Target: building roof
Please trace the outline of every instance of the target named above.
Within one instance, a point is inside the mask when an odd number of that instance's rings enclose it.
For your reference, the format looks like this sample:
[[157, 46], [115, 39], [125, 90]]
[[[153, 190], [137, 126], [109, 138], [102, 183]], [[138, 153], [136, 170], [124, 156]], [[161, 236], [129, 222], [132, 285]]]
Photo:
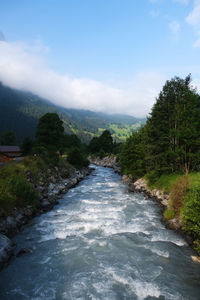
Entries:
[[9, 152], [21, 152], [21, 151], [20, 147], [16, 146], [0, 146], [0, 152], [4, 152], [2, 153]]

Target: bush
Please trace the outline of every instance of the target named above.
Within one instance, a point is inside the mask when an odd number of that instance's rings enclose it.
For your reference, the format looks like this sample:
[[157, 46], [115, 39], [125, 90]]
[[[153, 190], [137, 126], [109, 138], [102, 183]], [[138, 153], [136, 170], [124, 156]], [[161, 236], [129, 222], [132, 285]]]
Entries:
[[5, 212], [10, 213], [11, 213], [13, 209], [15, 206], [15, 199], [8, 194], [5, 194], [7, 193], [1, 191], [0, 196], [0, 208], [4, 210]]
[[154, 170], [155, 171], [150, 171], [150, 172], [146, 174], [147, 182], [148, 180], [148, 185], [150, 185], [150, 186], [154, 184], [158, 179], [160, 177], [160, 173], [158, 171]]
[[200, 240], [196, 239], [193, 244], [194, 246], [195, 251], [196, 250], [199, 255], [200, 255]]
[[191, 189], [187, 194], [184, 200], [184, 206], [181, 212], [182, 220], [184, 227], [185, 230], [190, 233], [196, 238], [200, 240], [200, 186], [196, 186], [196, 187]]
[[89, 165], [89, 161], [87, 159], [84, 155], [78, 148], [74, 147], [75, 148], [70, 149], [68, 153], [67, 160], [68, 162], [77, 168], [87, 167]]
[[23, 207], [27, 205], [34, 205], [37, 199], [37, 194], [33, 187], [26, 179], [20, 170], [21, 169], [17, 169], [18, 165], [12, 165], [14, 166], [7, 168], [3, 168], [3, 170], [4, 178], [0, 177], [0, 184], [1, 188], [0, 199], [0, 208], [4, 209], [6, 213], [11, 213], [14, 207]]
[[168, 220], [173, 219], [175, 217], [175, 213], [174, 209], [170, 208], [169, 208], [165, 210], [164, 214], [164, 218]]
[[27, 205], [33, 205], [35, 200], [36, 200], [36, 193], [31, 184], [22, 176], [13, 176], [10, 181], [9, 184], [9, 191], [15, 199], [15, 205], [18, 207], [23, 207]]
[[184, 198], [186, 194], [189, 189], [189, 185], [188, 176], [186, 175], [182, 176], [180, 176], [172, 186], [170, 195], [172, 206], [176, 214], [178, 215], [180, 214], [180, 210], [183, 206], [184, 202]]

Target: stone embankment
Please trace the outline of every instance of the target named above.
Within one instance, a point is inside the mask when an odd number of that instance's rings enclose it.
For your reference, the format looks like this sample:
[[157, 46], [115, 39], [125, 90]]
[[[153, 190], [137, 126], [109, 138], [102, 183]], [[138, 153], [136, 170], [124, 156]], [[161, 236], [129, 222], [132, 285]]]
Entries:
[[[137, 179], [139, 180], [133, 181], [130, 176], [126, 175], [122, 175], [122, 182], [128, 184], [130, 191], [146, 194], [145, 195], [158, 202], [159, 206], [162, 208], [162, 212], [164, 212], [164, 210], [168, 208], [170, 199], [170, 194], [164, 193], [164, 191], [156, 189], [151, 190], [148, 186], [146, 180], [143, 178]], [[193, 248], [193, 237], [186, 233], [182, 228], [183, 224], [181, 222], [180, 218], [176, 217], [172, 219], [168, 220], [163, 217], [165, 216], [162, 216], [162, 221], [166, 228], [176, 231], [179, 234], [181, 234], [188, 244]], [[192, 255], [191, 258], [194, 262], [199, 263], [200, 263], [200, 257], [197, 255]]]
[[143, 193], [149, 197], [157, 201], [161, 204], [163, 208], [167, 208], [169, 204], [170, 195], [163, 192], [163, 191], [155, 189], [152, 190], [149, 188], [145, 179], [141, 178], [133, 182], [133, 181], [130, 176], [126, 175], [123, 175], [122, 180], [122, 182], [128, 184], [130, 190], [133, 191]]
[[0, 270], [5, 266], [10, 257], [13, 255], [14, 245], [10, 238], [14, 236], [18, 232], [22, 229], [24, 225], [28, 223], [33, 217], [47, 211], [51, 209], [58, 203], [57, 199], [59, 198], [71, 188], [75, 186], [79, 182], [86, 176], [90, 174], [93, 168], [86, 168], [80, 171], [72, 169], [68, 178], [64, 178], [57, 167], [55, 167], [55, 173], [46, 178], [41, 178], [35, 185], [30, 173], [27, 174], [27, 180], [33, 184], [35, 188], [38, 193], [38, 199], [36, 207], [29, 206], [22, 208], [15, 208], [11, 214], [7, 216], [4, 211], [0, 209]]
[[[162, 210], [162, 212], [169, 207], [170, 195], [171, 194], [164, 193], [164, 191], [156, 189], [151, 190], [148, 186], [146, 181], [143, 177], [135, 181], [132, 180], [130, 176], [126, 175], [123, 175], [122, 180], [122, 182], [128, 184], [130, 191], [138, 192], [139, 193], [143, 193], [158, 203]], [[192, 237], [187, 234], [182, 228], [182, 224], [180, 218], [176, 217], [172, 219], [168, 220], [164, 218], [164, 216], [163, 215], [162, 220], [162, 221], [166, 227], [167, 228], [175, 231], [183, 236], [190, 246], [191, 244], [192, 246], [193, 241]]]
[[97, 165], [97, 166], [106, 167], [112, 168], [114, 171], [115, 172], [119, 174], [121, 173], [121, 171], [118, 163], [117, 160], [116, 156], [107, 156], [102, 158], [96, 157], [90, 157], [92, 156], [88, 157], [88, 159], [90, 162], [91, 163]]

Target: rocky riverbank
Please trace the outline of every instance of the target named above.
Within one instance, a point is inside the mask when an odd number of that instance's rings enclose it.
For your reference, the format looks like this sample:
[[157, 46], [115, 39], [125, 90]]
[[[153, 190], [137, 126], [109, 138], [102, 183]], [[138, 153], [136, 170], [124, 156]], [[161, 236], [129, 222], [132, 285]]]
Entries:
[[107, 156], [102, 158], [98, 157], [93, 157], [89, 156], [88, 159], [90, 162], [91, 163], [97, 165], [97, 166], [106, 167], [112, 168], [114, 171], [115, 172], [119, 174], [121, 173], [120, 167], [117, 161], [117, 157], [115, 156]]
[[[2, 210], [0, 210], [0, 270], [4, 267], [11, 256], [13, 255], [14, 245], [10, 238], [14, 236], [18, 232], [35, 216], [50, 210], [58, 203], [57, 199], [59, 198], [71, 188], [75, 186], [79, 182], [86, 176], [90, 174], [93, 168], [85, 168], [80, 171], [78, 171], [72, 168], [66, 178], [66, 175], [63, 169], [60, 171], [58, 167], [54, 167], [54, 175], [50, 171], [51, 174], [45, 178], [41, 176], [38, 182], [36, 184], [30, 173], [27, 173], [27, 180], [34, 185], [34, 187], [38, 194], [38, 200], [35, 207], [29, 205], [29, 206], [22, 208], [15, 208], [12, 213], [13, 214], [8, 215]], [[67, 169], [66, 172], [69, 172]]]
[[[168, 207], [169, 206], [170, 194], [165, 193], [161, 190], [155, 189], [151, 190], [148, 186], [146, 181], [143, 177], [135, 181], [132, 180], [130, 176], [126, 175], [122, 175], [122, 182], [128, 184], [130, 191], [141, 193], [143, 193], [147, 196], [156, 201], [159, 205], [163, 214], [163, 213]], [[163, 215], [162, 214], [162, 222], [165, 226], [167, 228], [175, 231], [179, 234], [181, 234], [188, 244], [192, 247], [193, 245], [193, 237], [186, 233], [183, 229], [183, 225], [181, 222], [180, 218], [176, 217], [172, 219], [169, 220], [165, 219]], [[197, 256], [191, 256], [192, 260], [196, 262], [200, 262], [200, 258]]]
[[151, 188], [150, 190], [145, 179], [141, 178], [135, 181], [132, 181], [131, 177], [127, 175], [123, 175], [122, 178], [122, 182], [128, 184], [130, 191], [132, 191], [141, 193], [141, 192], [148, 196], [149, 197], [159, 202], [162, 208], [167, 208], [169, 204], [170, 195], [163, 192], [163, 191], [155, 189], [151, 190]]

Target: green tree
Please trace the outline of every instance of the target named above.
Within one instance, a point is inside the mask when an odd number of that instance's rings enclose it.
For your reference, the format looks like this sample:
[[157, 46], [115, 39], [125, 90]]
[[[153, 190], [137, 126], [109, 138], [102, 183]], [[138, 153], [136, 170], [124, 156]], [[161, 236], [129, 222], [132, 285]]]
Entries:
[[113, 144], [113, 139], [109, 130], [105, 130], [100, 136], [101, 137], [94, 137], [91, 141], [89, 145], [89, 151], [92, 153], [112, 153], [114, 145]]
[[123, 173], [132, 175], [132, 179], [137, 179], [145, 174], [145, 167], [144, 150], [144, 146], [143, 139], [144, 129], [142, 128], [137, 132], [133, 132], [132, 134], [121, 147], [121, 150], [119, 156], [119, 160], [121, 169]]
[[81, 150], [80, 148], [74, 147], [69, 150], [67, 158], [68, 162], [77, 168], [87, 167], [89, 164], [89, 162], [84, 154]]
[[176, 77], [166, 82], [156, 102], [148, 119], [146, 126], [147, 133], [146, 138], [146, 157], [148, 170], [158, 170], [162, 172], [168, 171], [173, 172], [177, 170], [187, 172], [191, 169], [195, 169], [200, 163], [200, 154], [199, 150], [200, 142], [200, 138], [199, 134], [200, 130], [200, 97], [190, 85], [191, 78], [190, 75], [183, 79]]
[[57, 151], [61, 149], [63, 143], [64, 131], [63, 122], [56, 113], [46, 113], [46, 114], [42, 116], [39, 120], [36, 130], [36, 141], [37, 145], [39, 145], [51, 150], [52, 151]]
[[23, 155], [26, 155], [31, 154], [33, 145], [33, 142], [30, 137], [26, 137], [24, 140], [22, 145], [21, 146], [22, 151]]
[[113, 139], [109, 130], [107, 130], [103, 131], [103, 132], [99, 138], [99, 144], [101, 149], [106, 153], [112, 153], [113, 149]]
[[65, 134], [63, 138], [63, 146], [64, 148], [79, 147], [81, 146], [81, 142], [79, 138], [78, 139], [77, 135], [73, 134]]
[[93, 137], [91, 141], [90, 142], [89, 147], [88, 147], [90, 152], [93, 153], [98, 153], [100, 151], [99, 138], [97, 137]]

